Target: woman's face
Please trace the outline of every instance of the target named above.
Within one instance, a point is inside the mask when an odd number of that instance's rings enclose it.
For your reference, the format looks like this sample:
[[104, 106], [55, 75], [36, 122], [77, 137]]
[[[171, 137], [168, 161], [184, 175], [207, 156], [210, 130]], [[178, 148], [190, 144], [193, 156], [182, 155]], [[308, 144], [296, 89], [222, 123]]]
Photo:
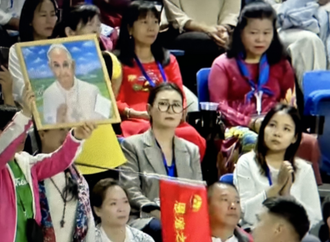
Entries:
[[270, 46], [273, 39], [273, 36], [274, 32], [272, 20], [264, 18], [265, 19], [248, 19], [246, 27], [242, 30], [241, 37], [243, 45], [244, 45], [247, 56], [259, 57], [260, 56], [266, 52]]
[[146, 16], [145, 17], [141, 17], [136, 21], [134, 22], [133, 27], [129, 29], [129, 33], [134, 39], [136, 44], [151, 46], [155, 41], [159, 32], [159, 22], [158, 20], [152, 12], [148, 12]]
[[70, 129], [52, 129], [54, 130], [40, 131], [39, 130], [39, 135], [41, 140], [42, 146], [42, 151], [40, 152], [47, 153], [51, 153], [58, 149], [64, 142], [66, 137], [69, 130]]
[[275, 113], [266, 126], [264, 130], [264, 141], [267, 148], [271, 151], [284, 151], [292, 144], [296, 142], [297, 138], [295, 132], [295, 124], [290, 115], [282, 111], [278, 111], [280, 112]]
[[152, 125], [154, 126], [166, 128], [175, 128], [179, 125], [181, 120], [183, 116], [183, 101], [180, 94], [174, 90], [165, 90], [159, 92], [156, 97], [152, 106], [148, 105], [149, 114], [152, 119]]
[[105, 195], [101, 208], [94, 207], [95, 212], [97, 216], [101, 218], [102, 225], [111, 226], [125, 226], [129, 219], [130, 209], [129, 202], [125, 192], [121, 187], [117, 186], [112, 186], [107, 189]]
[[92, 19], [85, 24], [85, 26], [81, 21], [78, 25], [76, 31], [73, 31], [75, 36], [76, 35], [77, 35], [96, 34], [99, 36], [101, 31], [101, 22], [98, 15], [95, 15]]
[[31, 24], [33, 28], [34, 33], [34, 38], [35, 40], [39, 40], [46, 39], [52, 35], [54, 28], [56, 24], [57, 20], [56, 10], [53, 3], [49, 0], [44, 0], [44, 1], [40, 3], [36, 9], [35, 8], [33, 19]]

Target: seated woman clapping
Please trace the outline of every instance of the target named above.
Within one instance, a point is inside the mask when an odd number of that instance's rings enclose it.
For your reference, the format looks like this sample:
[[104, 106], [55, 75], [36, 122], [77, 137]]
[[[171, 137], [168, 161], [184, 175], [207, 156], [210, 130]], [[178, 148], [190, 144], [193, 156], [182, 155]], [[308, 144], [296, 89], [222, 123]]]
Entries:
[[148, 235], [142, 232], [127, 225], [126, 224], [129, 218], [130, 208], [128, 200], [127, 193], [124, 188], [120, 186], [117, 182], [109, 178], [99, 181], [95, 186], [92, 193], [92, 201], [95, 213], [100, 220], [100, 224], [97, 225], [96, 230], [96, 242], [120, 242], [124, 241], [131, 242], [154, 242], [154, 240]]
[[181, 89], [174, 83], [167, 82], [159, 85], [152, 89], [148, 98], [147, 111], [150, 118], [151, 128], [144, 133], [126, 138], [122, 144], [123, 151], [127, 159], [127, 163], [121, 167], [120, 178], [128, 193], [129, 200], [132, 207], [132, 218], [129, 224], [134, 227], [140, 229], [149, 234], [157, 241], [161, 241], [161, 236], [160, 213], [158, 200], [159, 198], [159, 184], [157, 180], [140, 174], [142, 172], [146, 174], [150, 173], [173, 177], [184, 178], [198, 180], [202, 179], [198, 147], [194, 144], [180, 138], [175, 135], [175, 131], [182, 119], [184, 109], [183, 102], [183, 94]]
[[314, 174], [311, 165], [306, 161], [296, 157], [296, 153], [300, 144], [302, 132], [301, 131], [301, 121], [297, 110], [290, 106], [280, 104], [267, 113], [261, 125], [257, 143], [255, 150], [241, 156], [236, 166], [234, 173], [234, 184], [237, 186], [241, 200], [241, 205], [243, 214], [243, 222], [252, 225], [256, 224], [256, 215], [262, 207], [262, 202], [267, 198], [271, 197], [292, 195], [295, 199], [303, 205], [307, 212], [312, 227], [318, 224], [322, 219], [321, 209], [319, 196]]

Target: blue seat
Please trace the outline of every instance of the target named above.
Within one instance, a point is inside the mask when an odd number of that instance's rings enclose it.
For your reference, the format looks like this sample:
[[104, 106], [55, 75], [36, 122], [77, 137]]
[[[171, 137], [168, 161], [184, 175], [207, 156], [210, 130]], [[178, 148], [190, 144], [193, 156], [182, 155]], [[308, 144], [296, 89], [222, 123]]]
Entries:
[[204, 69], [200, 69], [197, 73], [197, 90], [199, 104], [201, 102], [207, 102], [210, 100], [209, 97], [208, 83], [208, 79], [210, 72], [211, 68], [202, 68]]
[[184, 56], [185, 52], [184, 50], [180, 50], [170, 49], [169, 52], [173, 55], [177, 57], [180, 56]]
[[318, 141], [322, 157], [320, 169], [329, 175], [330, 175], [330, 151], [329, 147], [330, 139], [330, 108], [329, 110], [330, 102], [330, 71], [313, 71], [309, 72], [306, 72], [303, 79], [304, 105], [305, 103], [304, 112], [305, 115], [320, 116], [324, 116], [325, 120], [322, 135], [318, 135]]
[[304, 115], [320, 115], [320, 102], [321, 102], [330, 98], [330, 71], [311, 71], [305, 73], [303, 79], [304, 106]]
[[222, 175], [219, 180], [221, 182], [232, 184], [234, 184], [233, 181], [233, 173], [229, 173], [229, 174]]

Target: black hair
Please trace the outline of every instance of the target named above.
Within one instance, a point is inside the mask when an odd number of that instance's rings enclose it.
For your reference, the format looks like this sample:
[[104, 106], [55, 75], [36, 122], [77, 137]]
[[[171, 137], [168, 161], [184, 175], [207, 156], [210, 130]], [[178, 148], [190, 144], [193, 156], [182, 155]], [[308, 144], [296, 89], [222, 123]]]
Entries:
[[[133, 26], [134, 22], [141, 18], [146, 16], [150, 12], [160, 21], [160, 13], [157, 9], [154, 3], [147, 1], [133, 1], [126, 10], [123, 15], [120, 29], [119, 38], [116, 46], [118, 58], [122, 64], [133, 67], [134, 66], [133, 62], [135, 54], [135, 44], [133, 36], [130, 36], [129, 32], [129, 28]], [[168, 65], [170, 58], [169, 52], [164, 49], [161, 44], [161, 43], [158, 37], [151, 46], [151, 51], [153, 55], [155, 60], [159, 62], [164, 66]]]
[[[61, 21], [56, 27], [53, 34], [53, 37], [67, 37], [66, 33], [65, 32], [65, 28], [68, 27], [72, 29], [74, 31], [76, 31], [79, 24], [80, 22], [84, 26], [96, 16], [101, 17], [99, 8], [97, 6], [90, 4], [78, 4], [72, 7], [70, 5], [64, 7], [62, 15], [62, 19]], [[68, 3], [71, 1], [67, 1]]]
[[306, 211], [302, 205], [295, 201], [293, 197], [271, 197], [273, 198], [268, 198], [263, 202], [263, 206], [267, 208], [270, 213], [284, 219], [285, 220], [292, 225], [299, 238], [299, 241], [301, 241], [303, 237], [307, 234], [309, 230], [310, 224]]
[[3, 131], [6, 127], [12, 120], [16, 113], [20, 111], [20, 109], [14, 106], [0, 105], [0, 131]]
[[319, 233], [319, 237], [322, 242], [328, 241], [329, 239], [329, 230], [327, 221], [330, 216], [330, 198], [329, 196], [325, 198], [323, 202], [322, 209], [323, 220], [324, 224], [320, 227]]
[[270, 4], [262, 1], [253, 2], [245, 6], [242, 11], [240, 15], [239, 19], [232, 36], [231, 41], [227, 51], [227, 58], [238, 58], [241, 53], [243, 53], [245, 59], [245, 48], [241, 40], [241, 36], [243, 29], [247, 26], [249, 19], [270, 19], [273, 24], [273, 39], [269, 47], [266, 52], [268, 63], [271, 65], [275, 64], [282, 60], [287, 58], [287, 53], [286, 55], [285, 49], [280, 40], [276, 27], [277, 15], [275, 11]]
[[[20, 17], [19, 28], [20, 40], [21, 42], [32, 41], [34, 40], [33, 33], [32, 21], [33, 21], [35, 11], [38, 7], [41, 4], [46, 0], [26, 0], [23, 5]], [[55, 11], [58, 17], [58, 8], [57, 1], [55, 0], [48, 0], [51, 1], [54, 6]]]
[[261, 174], [267, 175], [268, 168], [265, 157], [268, 149], [264, 141], [264, 134], [265, 128], [268, 124], [272, 117], [278, 112], [282, 111], [289, 115], [292, 119], [295, 125], [295, 130], [296, 142], [292, 144], [287, 148], [285, 153], [284, 160], [289, 161], [292, 165], [295, 171], [296, 171], [295, 163], [294, 162], [295, 156], [301, 142], [302, 130], [301, 121], [300, 116], [298, 111], [295, 107], [284, 104], [279, 104], [269, 111], [262, 122], [259, 132], [257, 142], [255, 148], [256, 157], [255, 155], [256, 160], [260, 167]]
[[149, 95], [148, 100], [148, 104], [152, 106], [153, 106], [155, 100], [158, 93], [163, 91], [172, 90], [178, 92], [182, 99], [182, 105], [184, 101], [184, 96], [183, 92], [177, 84], [169, 82], [162, 82], [155, 87], [151, 89]]
[[[64, 187], [63, 192], [63, 194], [68, 194], [69, 201], [76, 200], [78, 199], [78, 184], [76, 180], [72, 179], [71, 174], [69, 169], [67, 169], [64, 171], [65, 175], [65, 179], [69, 179], [68, 180], [66, 187]], [[34, 154], [42, 153], [42, 143], [39, 132], [36, 127], [37, 127], [34, 120], [33, 121], [33, 127], [34, 136], [37, 146], [38, 151]], [[43, 130], [43, 132], [47, 132], [50, 130]]]
[[219, 181], [215, 182], [207, 186], [207, 194], [208, 200], [209, 202], [213, 194], [214, 188], [219, 185], [224, 185], [234, 188], [238, 194], [238, 191], [235, 185], [234, 184], [225, 182], [224, 182]]
[[[128, 199], [128, 194], [126, 189], [122, 186], [115, 180], [111, 178], [106, 178], [97, 182], [92, 191], [91, 197], [91, 201], [92, 207], [101, 208], [106, 196], [106, 191], [107, 193], [108, 188], [116, 186], [120, 187], [125, 193]], [[96, 215], [95, 219], [96, 219], [99, 224], [100, 220]]]

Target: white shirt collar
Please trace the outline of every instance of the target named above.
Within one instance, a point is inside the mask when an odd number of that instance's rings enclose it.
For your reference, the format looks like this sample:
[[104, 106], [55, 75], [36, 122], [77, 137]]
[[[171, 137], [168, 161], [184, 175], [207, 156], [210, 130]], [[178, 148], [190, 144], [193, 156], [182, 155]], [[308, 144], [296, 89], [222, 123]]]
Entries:
[[[102, 227], [103, 226], [99, 226], [100, 231], [101, 235], [102, 242], [112, 242], [108, 237]], [[125, 241], [123, 242], [130, 242], [133, 240], [131, 240], [133, 237], [130, 229], [126, 226], [126, 234]]]
[[220, 238], [212, 237], [212, 242], [234, 242], [238, 242], [238, 240], [236, 236], [234, 235], [232, 236], [226, 240], [224, 241], [221, 240]]
[[61, 92], [66, 93], [66, 94], [71, 92], [75, 90], [77, 88], [78, 82], [77, 78], [75, 76], [74, 78], [74, 83], [73, 87], [69, 90], [64, 89], [60, 84], [58, 80], [56, 80], [56, 84], [58, 88], [59, 88]]

